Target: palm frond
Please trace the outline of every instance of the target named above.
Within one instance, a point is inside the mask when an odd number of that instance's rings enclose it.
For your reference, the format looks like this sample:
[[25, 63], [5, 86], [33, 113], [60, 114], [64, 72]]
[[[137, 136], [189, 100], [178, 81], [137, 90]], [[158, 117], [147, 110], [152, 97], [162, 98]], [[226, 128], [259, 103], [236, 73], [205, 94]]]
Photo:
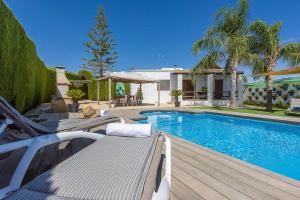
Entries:
[[280, 58], [284, 59], [283, 60], [288, 62], [290, 66], [294, 66], [300, 64], [300, 43], [290, 43], [288, 44], [283, 46], [280, 51]]
[[223, 60], [225, 56], [224, 53], [216, 51], [206, 55], [197, 63], [193, 69], [193, 72], [196, 73], [202, 73], [204, 69], [213, 69], [220, 68], [219, 63]]
[[214, 38], [206, 37], [204, 38], [199, 40], [195, 42], [192, 46], [192, 50], [194, 54], [196, 54], [200, 52], [202, 50], [214, 50], [220, 48], [222, 45], [223, 47], [223, 42], [219, 39], [221, 38]]
[[251, 32], [260, 36], [266, 35], [268, 32], [268, 25], [263, 21], [260, 20], [253, 22], [250, 26], [249, 28]]

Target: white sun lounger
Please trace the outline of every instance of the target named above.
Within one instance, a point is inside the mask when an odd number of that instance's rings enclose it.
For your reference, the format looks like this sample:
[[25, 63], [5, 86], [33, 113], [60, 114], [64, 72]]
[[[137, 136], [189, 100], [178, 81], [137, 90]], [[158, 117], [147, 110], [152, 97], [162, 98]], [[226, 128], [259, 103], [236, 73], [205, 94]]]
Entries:
[[[4, 198], [9, 200], [28, 199], [38, 200], [45, 199], [50, 200], [105, 199], [110, 199], [121, 200], [126, 199], [131, 200], [142, 199], [165, 200], [169, 199], [169, 194], [171, 187], [171, 144], [169, 138], [164, 135], [153, 133], [151, 137], [139, 138], [129, 137], [107, 136], [95, 133], [80, 131], [63, 132], [51, 134], [39, 135], [34, 129], [21, 119], [15, 116], [7, 116], [7, 113], [1, 112], [2, 118], [5, 125], [2, 125], [2, 136], [7, 127], [13, 126], [26, 132], [29, 131], [32, 138], [8, 143], [0, 145], [0, 162], [8, 160], [13, 162], [16, 166], [2, 165], [4, 169], [0, 169], [0, 173], [5, 171], [12, 171], [12, 176], [6, 176], [8, 181], [4, 181], [0, 180], [0, 199]], [[49, 146], [79, 139], [86, 139], [95, 141], [78, 152], [50, 169], [42, 173], [26, 184], [23, 181], [32, 162], [40, 150]], [[164, 176], [158, 185], [154, 182], [159, 176], [158, 172], [160, 168], [161, 154], [161, 148], [163, 142], [165, 145], [165, 167]], [[5, 177], [1, 175], [1, 179]], [[13, 158], [10, 159], [11, 154]]]

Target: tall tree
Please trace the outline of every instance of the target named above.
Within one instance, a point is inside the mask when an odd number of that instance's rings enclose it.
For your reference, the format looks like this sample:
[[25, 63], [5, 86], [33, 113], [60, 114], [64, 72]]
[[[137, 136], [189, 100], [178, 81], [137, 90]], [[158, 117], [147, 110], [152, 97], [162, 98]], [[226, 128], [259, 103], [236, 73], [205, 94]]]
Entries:
[[90, 58], [83, 58], [84, 61], [83, 68], [87, 69], [93, 72], [94, 76], [103, 77], [104, 73], [112, 70], [117, 58], [117, 53], [114, 49], [115, 45], [114, 41], [111, 36], [111, 32], [108, 30], [108, 26], [103, 6], [100, 6], [98, 12], [95, 25], [88, 34], [90, 41], [85, 43], [86, 52], [90, 54]]
[[[294, 43], [280, 44], [280, 32], [282, 24], [278, 22], [273, 25], [269, 25], [262, 21], [257, 21], [252, 23], [250, 27], [251, 35], [250, 40], [250, 44], [252, 52], [258, 55], [258, 60], [254, 63], [253, 72], [254, 74], [259, 73], [272, 72], [275, 68], [277, 64], [278, 60], [288, 61], [288, 65], [292, 67], [300, 63], [300, 43]], [[265, 78], [267, 89], [267, 102], [266, 109], [271, 112], [272, 106], [273, 87], [272, 76], [266, 76]]]
[[201, 70], [201, 68], [208, 68], [207, 64], [225, 63], [225, 69], [231, 73], [230, 90], [230, 107], [236, 107], [236, 93], [237, 87], [236, 83], [237, 77], [237, 68], [239, 64], [249, 64], [251, 59], [253, 55], [250, 53], [249, 48], [248, 23], [247, 25], [248, 12], [249, 8], [248, 0], [239, 0], [239, 3], [237, 7], [225, 7], [218, 11], [216, 17], [214, 25], [210, 27], [205, 36], [194, 43], [192, 49], [196, 54], [203, 50], [207, 50], [207, 55], [195, 66], [195, 70]]

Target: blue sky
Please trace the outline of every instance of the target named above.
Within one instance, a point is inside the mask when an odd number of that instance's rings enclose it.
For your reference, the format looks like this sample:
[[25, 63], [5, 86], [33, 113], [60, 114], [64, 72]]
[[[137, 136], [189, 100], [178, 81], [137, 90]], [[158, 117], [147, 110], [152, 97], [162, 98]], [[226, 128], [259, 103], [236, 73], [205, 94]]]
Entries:
[[[200, 57], [192, 54], [191, 47], [194, 41], [201, 37], [213, 21], [214, 13], [223, 6], [236, 4], [237, 0], [125, 0], [20, 0], [4, 0], [14, 13], [25, 29], [30, 38], [35, 42], [39, 56], [48, 66], [64, 66], [70, 71], [78, 71], [83, 62], [81, 58], [85, 56], [83, 43], [88, 40], [87, 35], [89, 28], [93, 25], [99, 4], [104, 4], [112, 36], [116, 40], [119, 57], [115, 67], [115, 71], [128, 70], [133, 66], [137, 68], [151, 68], [170, 67], [175, 64], [179, 67], [190, 68], [196, 64]], [[294, 0], [276, 1], [272, 0], [250, 0], [250, 21], [261, 19], [271, 23], [278, 21], [283, 23], [281, 38], [283, 42], [300, 41], [300, 0]], [[279, 69], [283, 67], [285, 63], [280, 63]], [[248, 69], [242, 68], [248, 74]]]

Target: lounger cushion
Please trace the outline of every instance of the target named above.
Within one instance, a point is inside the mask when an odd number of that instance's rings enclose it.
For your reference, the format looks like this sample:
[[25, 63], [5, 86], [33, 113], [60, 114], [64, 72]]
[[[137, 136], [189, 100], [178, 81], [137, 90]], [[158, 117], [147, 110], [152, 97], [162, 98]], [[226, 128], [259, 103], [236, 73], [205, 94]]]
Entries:
[[[58, 165], [53, 169], [41, 175], [25, 186], [28, 191], [42, 194], [40, 196], [43, 200], [45, 195], [50, 195], [51, 199], [56, 199], [52, 195], [61, 198], [65, 198], [91, 200], [89, 199], [131, 200], [140, 199], [157, 140], [157, 134], [153, 134], [151, 137], [141, 138], [135, 138], [112, 136], [106, 136], [71, 157]], [[22, 189], [7, 199], [24, 199], [21, 198], [25, 191]]]

